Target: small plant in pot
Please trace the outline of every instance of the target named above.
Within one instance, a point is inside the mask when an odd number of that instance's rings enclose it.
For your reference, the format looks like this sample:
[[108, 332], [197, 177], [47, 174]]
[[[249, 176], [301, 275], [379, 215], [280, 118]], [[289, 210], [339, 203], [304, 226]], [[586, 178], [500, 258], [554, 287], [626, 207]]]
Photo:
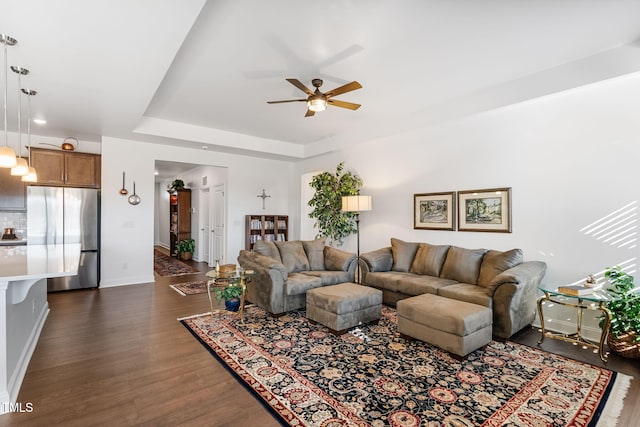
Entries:
[[176, 179], [170, 183], [167, 188], [167, 190], [170, 194], [176, 192], [176, 190], [184, 189], [185, 188], [185, 184], [183, 180], [179, 179]]
[[[624, 357], [633, 358], [640, 358], [640, 289], [634, 288], [634, 278], [617, 266], [618, 267], [607, 268], [604, 275], [609, 280], [610, 284], [608, 291], [614, 299], [607, 303], [607, 308], [611, 314], [611, 321], [607, 343], [611, 351]], [[604, 326], [605, 318], [600, 319], [600, 327]]]
[[188, 260], [192, 259], [192, 255], [195, 250], [195, 240], [190, 238], [191, 239], [186, 239], [182, 240], [178, 243], [176, 247], [181, 259], [184, 260]]
[[229, 311], [237, 312], [239, 308], [241, 303], [240, 299], [242, 295], [242, 286], [234, 283], [230, 283], [229, 285], [222, 287], [218, 287], [214, 290], [216, 299], [221, 300], [225, 300], [225, 308]]

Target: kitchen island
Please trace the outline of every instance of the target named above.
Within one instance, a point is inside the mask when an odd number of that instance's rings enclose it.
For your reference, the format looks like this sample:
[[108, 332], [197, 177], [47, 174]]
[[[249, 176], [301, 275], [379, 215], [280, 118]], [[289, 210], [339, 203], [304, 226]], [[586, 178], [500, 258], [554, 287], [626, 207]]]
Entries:
[[61, 245], [44, 245], [4, 246], [0, 247], [0, 414], [14, 410], [21, 405], [16, 401], [22, 381], [49, 311], [47, 299], [47, 278], [54, 277], [71, 276], [77, 273], [80, 256], [80, 244], [63, 244]]

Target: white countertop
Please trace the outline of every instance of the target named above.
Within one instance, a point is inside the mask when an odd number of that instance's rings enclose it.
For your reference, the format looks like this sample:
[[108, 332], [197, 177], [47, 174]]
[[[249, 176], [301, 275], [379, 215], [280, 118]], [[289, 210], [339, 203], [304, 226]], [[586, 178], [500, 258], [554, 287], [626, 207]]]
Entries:
[[77, 274], [80, 257], [80, 244], [65, 244], [63, 245], [35, 245], [0, 247], [0, 281], [8, 281], [54, 277], [69, 276]]

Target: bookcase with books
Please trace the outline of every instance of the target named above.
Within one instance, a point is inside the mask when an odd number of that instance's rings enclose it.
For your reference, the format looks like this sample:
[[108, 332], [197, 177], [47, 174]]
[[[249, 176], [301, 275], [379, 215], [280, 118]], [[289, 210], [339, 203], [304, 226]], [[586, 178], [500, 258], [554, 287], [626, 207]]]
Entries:
[[259, 240], [270, 241], [288, 241], [288, 215], [245, 215], [245, 249], [252, 250], [255, 242]]

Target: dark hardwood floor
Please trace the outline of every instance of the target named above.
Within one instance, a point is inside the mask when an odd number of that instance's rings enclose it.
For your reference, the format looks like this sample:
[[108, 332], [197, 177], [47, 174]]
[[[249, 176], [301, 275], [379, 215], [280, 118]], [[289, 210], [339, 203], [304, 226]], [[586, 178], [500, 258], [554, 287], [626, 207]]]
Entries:
[[[181, 317], [208, 311], [209, 303], [206, 293], [183, 297], [170, 288], [169, 284], [202, 279], [209, 269], [204, 263], [188, 262], [202, 272], [196, 274], [165, 278], [156, 276], [156, 283], [49, 294], [50, 313], [22, 385], [19, 402], [33, 404], [33, 412], [0, 415], [0, 426], [257, 426], [266, 427], [279, 425], [266, 409], [217, 362], [176, 319]], [[635, 378], [640, 377], [640, 365], [637, 361], [627, 360], [613, 356], [607, 364], [600, 363], [598, 355], [567, 343], [549, 339], [541, 346], [546, 350], [631, 375]], [[628, 392], [619, 426], [636, 426], [640, 417], [640, 383], [634, 379]], [[513, 340], [535, 347], [540, 333], [532, 328], [519, 333]]]

